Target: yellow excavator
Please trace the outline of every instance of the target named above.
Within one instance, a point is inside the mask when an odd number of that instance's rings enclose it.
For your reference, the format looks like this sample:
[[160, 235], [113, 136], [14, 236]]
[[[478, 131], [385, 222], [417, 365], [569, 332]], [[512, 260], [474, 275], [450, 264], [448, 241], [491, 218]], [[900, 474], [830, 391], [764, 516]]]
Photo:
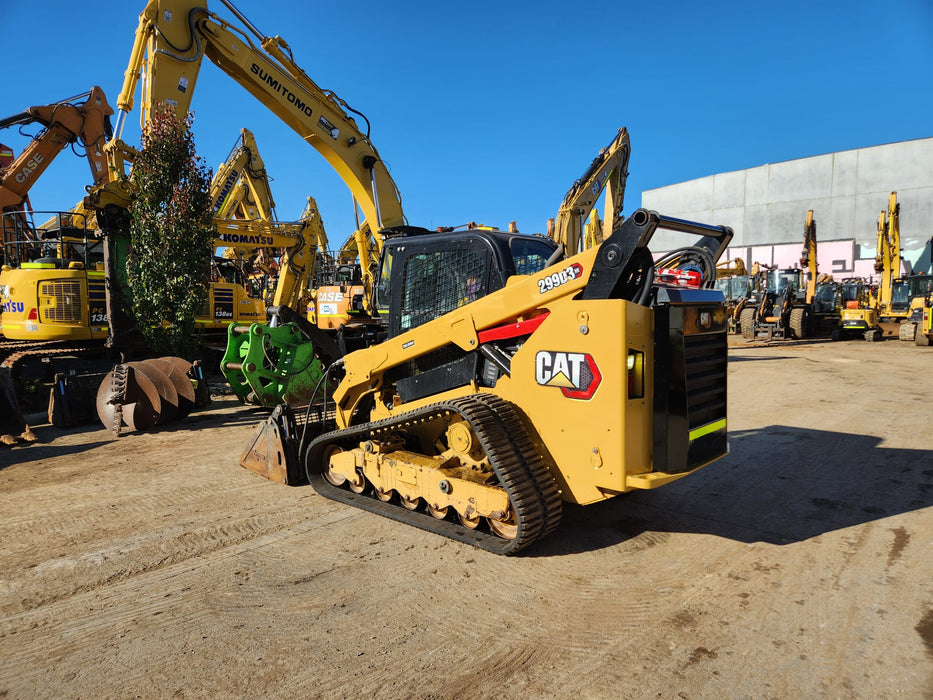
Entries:
[[[608, 146], [602, 149], [581, 177], [575, 181], [566, 194], [559, 208], [557, 217], [548, 221], [548, 236], [561, 245], [569, 255], [588, 249], [609, 235], [621, 218], [628, 163], [631, 151], [629, 136], [625, 128], [621, 128]], [[601, 221], [597, 212], [592, 218], [590, 212], [596, 212], [595, 205], [605, 192], [605, 201], [601, 232], [595, 233], [596, 222]]]
[[908, 281], [902, 276], [902, 263], [899, 221], [900, 209], [896, 192], [890, 192], [887, 210], [880, 211], [877, 228], [877, 249], [874, 268], [880, 277], [876, 292], [872, 299], [872, 304], [877, 311], [884, 337], [898, 337], [902, 322], [908, 319], [910, 314], [910, 298]]
[[819, 273], [817, 253], [817, 228], [813, 210], [809, 210], [806, 217], [800, 265], [802, 270], [804, 286], [803, 301], [808, 309], [806, 313], [809, 323], [809, 335], [813, 337], [830, 337], [837, 340], [842, 337], [841, 315], [846, 298], [852, 291], [851, 286], [843, 287], [833, 279], [832, 275]]
[[[378, 258], [383, 239], [376, 231], [406, 225], [398, 190], [370, 138], [368, 121], [332, 92], [322, 89], [295, 63], [288, 44], [279, 37], [266, 37], [229, 2], [223, 3], [243, 25], [237, 27], [205, 9], [205, 3], [191, 0], [151, 0], [141, 14], [123, 86], [117, 100], [118, 112], [113, 139], [105, 146], [111, 169], [120, 173], [131, 150], [120, 139], [126, 116], [133, 107], [137, 83], [144, 76], [141, 121], [146, 123], [152, 110], [161, 104], [170, 105], [180, 118], [188, 114], [202, 61], [205, 57], [243, 87], [326, 158], [351, 191], [358, 216], [363, 218], [352, 236], [365, 278]], [[296, 368], [310, 367], [310, 359], [303, 355], [311, 342], [324, 363], [331, 361], [339, 354], [331, 336], [307, 322], [301, 298], [314, 256], [307, 245], [299, 255], [289, 256], [280, 269], [275, 301], [270, 309], [275, 323], [233, 326], [222, 369], [238, 373], [255, 371], [255, 389], [249, 393], [261, 403], [270, 402], [269, 394], [280, 396], [286, 383], [295, 381]], [[118, 185], [94, 189], [88, 196], [89, 204], [103, 212], [127, 199]], [[269, 331], [270, 327], [295, 331], [288, 338], [275, 338], [287, 330]], [[252, 351], [241, 336], [254, 340]], [[365, 130], [359, 127], [357, 119], [365, 123]]]

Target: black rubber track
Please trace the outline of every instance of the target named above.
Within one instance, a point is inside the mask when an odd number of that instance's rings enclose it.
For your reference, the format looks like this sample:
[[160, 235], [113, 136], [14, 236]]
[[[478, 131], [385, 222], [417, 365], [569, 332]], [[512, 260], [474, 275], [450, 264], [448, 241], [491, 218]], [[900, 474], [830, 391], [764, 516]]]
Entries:
[[64, 340], [40, 341], [23, 341], [0, 339], [0, 362], [13, 370], [17, 363], [26, 358], [53, 357], [57, 355], [83, 355], [97, 352], [104, 353], [104, 347], [102, 342], [96, 343], [92, 341], [85, 343], [79, 342], [75, 345], [71, 345], [76, 341]]
[[[363, 424], [321, 435], [310, 444], [303, 457], [308, 480], [318, 493], [328, 498], [373, 512], [499, 554], [512, 554], [530, 545], [555, 529], [561, 518], [562, 504], [557, 484], [512, 405], [495, 395], [479, 394], [434, 404], [407, 413], [402, 417]], [[472, 428], [512, 506], [517, 522], [517, 536], [509, 541], [483, 529], [471, 530], [452, 520], [440, 520], [421, 510], [409, 511], [394, 501], [384, 502], [376, 499], [370, 486], [361, 494], [352, 493], [347, 486], [334, 486], [324, 478], [323, 452], [329, 445], [336, 445], [345, 450], [356, 448], [363, 441], [405, 431], [405, 426], [441, 418], [455, 414], [460, 415]]]

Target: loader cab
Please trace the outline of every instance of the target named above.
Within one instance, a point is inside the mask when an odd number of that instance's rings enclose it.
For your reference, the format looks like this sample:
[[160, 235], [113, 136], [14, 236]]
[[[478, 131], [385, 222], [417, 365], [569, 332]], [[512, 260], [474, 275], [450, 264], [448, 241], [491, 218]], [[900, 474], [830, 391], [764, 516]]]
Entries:
[[917, 297], [927, 297], [933, 294], [933, 276], [925, 274], [919, 274], [907, 278], [908, 297], [912, 300]]
[[786, 269], [776, 269], [769, 272], [767, 280], [767, 291], [782, 297], [789, 286], [791, 288], [791, 292], [795, 293], [800, 287], [800, 270], [792, 268]]
[[817, 284], [813, 302], [814, 312], [818, 314], [830, 314], [835, 312], [838, 306], [837, 297], [838, 285], [833, 282], [822, 282]]
[[554, 242], [544, 237], [484, 230], [441, 233], [433, 233], [417, 231], [387, 238], [384, 245], [375, 292], [375, 306], [387, 319], [390, 339], [502, 288], [510, 276], [518, 274], [532, 274], [544, 269], [557, 248]]
[[722, 292], [727, 302], [733, 303], [747, 296], [752, 286], [752, 278], [748, 275], [733, 275], [735, 276], [721, 277], [715, 281], [715, 288]]

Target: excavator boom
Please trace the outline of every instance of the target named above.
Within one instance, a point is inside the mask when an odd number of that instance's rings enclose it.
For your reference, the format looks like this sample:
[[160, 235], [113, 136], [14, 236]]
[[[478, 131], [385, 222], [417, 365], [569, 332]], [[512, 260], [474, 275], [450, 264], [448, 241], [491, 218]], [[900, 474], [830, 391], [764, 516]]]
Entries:
[[626, 128], [621, 128], [610, 144], [599, 153], [582, 176], [576, 180], [566, 194], [560, 206], [554, 230], [548, 234], [557, 242], [563, 245], [566, 252], [570, 255], [586, 248], [583, 235], [587, 219], [601, 195], [605, 192], [606, 198], [603, 220], [603, 236], [607, 237], [618, 223], [622, 210], [628, 162], [631, 150], [628, 134]]
[[[162, 103], [171, 105], [181, 117], [188, 113], [202, 61], [205, 56], [250, 93], [324, 156], [350, 189], [371, 229], [390, 227], [404, 223], [399, 193], [384, 163], [366, 133], [360, 130], [345, 104], [332, 93], [321, 89], [293, 62], [288, 44], [279, 37], [272, 38], [261, 35], [230, 2], [223, 2], [246, 26], [247, 33], [206, 10], [206, 3], [193, 0], [151, 0], [141, 14], [134, 44], [117, 105], [121, 112], [115, 136], [119, 138], [125, 115], [132, 108], [138, 79], [144, 74], [142, 121], [147, 123], [151, 109]], [[261, 43], [257, 48], [247, 31]]]
[[805, 298], [806, 304], [812, 304], [815, 298], [818, 276], [816, 226], [813, 210], [809, 210], [806, 217], [803, 241], [803, 249], [800, 263], [805, 272], [805, 279], [806, 285]]

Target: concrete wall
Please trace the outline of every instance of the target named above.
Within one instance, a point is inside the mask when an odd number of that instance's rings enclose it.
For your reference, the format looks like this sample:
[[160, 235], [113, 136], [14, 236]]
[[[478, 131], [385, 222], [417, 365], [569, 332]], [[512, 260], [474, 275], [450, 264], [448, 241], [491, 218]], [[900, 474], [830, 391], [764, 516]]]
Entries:
[[[799, 258], [807, 210], [813, 209], [817, 227], [818, 257], [821, 272], [831, 272], [836, 276], [869, 276], [876, 251], [878, 213], [887, 209], [889, 194], [895, 190], [900, 207], [900, 226], [903, 258], [911, 263], [915, 271], [931, 271], [931, 238], [933, 234], [933, 137], [811, 157], [711, 176], [642, 192], [642, 206], [675, 217], [731, 226], [736, 231], [728, 256], [743, 258], [748, 264], [765, 261], [753, 255], [787, 257], [790, 244], [797, 244], [794, 259]], [[666, 251], [689, 242], [682, 234], [659, 233], [651, 248]], [[833, 241], [833, 248], [824, 252], [825, 244]], [[851, 274], [833, 270], [844, 266]], [[850, 245], [851, 255], [840, 253]]]

